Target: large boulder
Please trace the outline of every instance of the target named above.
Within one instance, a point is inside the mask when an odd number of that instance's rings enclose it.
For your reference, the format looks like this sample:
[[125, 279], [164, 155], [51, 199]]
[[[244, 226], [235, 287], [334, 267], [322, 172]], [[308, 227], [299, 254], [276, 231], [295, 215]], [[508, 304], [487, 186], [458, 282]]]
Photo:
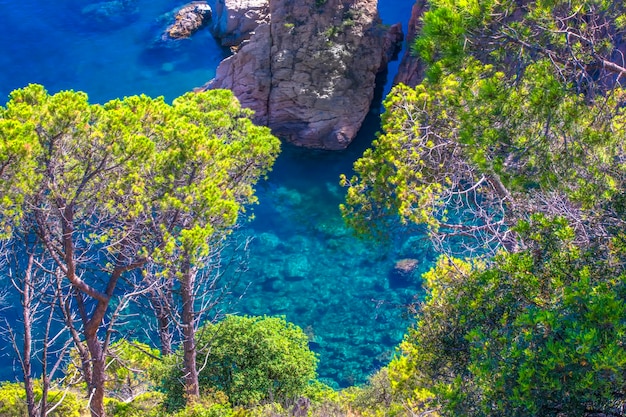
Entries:
[[239, 48], [239, 52], [223, 60], [216, 70], [215, 78], [209, 82], [205, 88], [223, 88], [232, 90], [242, 106], [255, 111], [254, 120], [257, 124], [268, 125], [268, 101], [272, 83], [271, 60], [270, 25], [262, 24], [256, 28], [249, 42], [244, 42]]
[[249, 40], [239, 45], [238, 52], [221, 63], [216, 72], [216, 76], [205, 88], [231, 88], [244, 106], [255, 110], [255, 122], [269, 126], [276, 135], [297, 145], [325, 149], [342, 149], [348, 146], [357, 133], [370, 108], [376, 82], [376, 74], [386, 68], [387, 61], [393, 56], [402, 40], [402, 31], [398, 25], [389, 28], [382, 25], [377, 10], [377, 0], [272, 0], [269, 5], [271, 21], [257, 27]]
[[262, 23], [269, 23], [269, 0], [217, 0], [215, 7], [212, 30], [215, 37], [220, 39], [223, 46], [235, 46], [241, 44], [244, 40], [248, 40], [256, 28]]
[[169, 26], [162, 35], [162, 40], [173, 39], [184, 39], [188, 38], [211, 21], [212, 13], [211, 7], [204, 1], [195, 1], [185, 5], [176, 12], [174, 23]]

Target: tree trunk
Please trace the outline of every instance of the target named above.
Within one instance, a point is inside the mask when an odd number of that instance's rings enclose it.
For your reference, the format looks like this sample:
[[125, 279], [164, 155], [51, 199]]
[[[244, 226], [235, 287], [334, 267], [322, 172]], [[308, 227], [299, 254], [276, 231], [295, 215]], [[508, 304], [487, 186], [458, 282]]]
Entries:
[[22, 292], [23, 324], [24, 337], [23, 338], [23, 374], [24, 378], [26, 399], [29, 416], [35, 416], [35, 411], [36, 407], [33, 387], [31, 355], [32, 355], [32, 328], [33, 320], [31, 308], [32, 306], [32, 271], [34, 255], [30, 254], [28, 266], [24, 276], [23, 288]]
[[170, 325], [170, 321], [168, 315], [158, 315], [157, 318], [158, 324], [158, 328], [161, 351], [161, 356], [167, 356], [173, 354], [172, 346], [172, 342], [173, 336], [171, 332]]
[[149, 300], [156, 317], [160, 344], [160, 348], [162, 356], [167, 356], [173, 353], [172, 343], [173, 339], [172, 325], [172, 314], [171, 307], [173, 303], [172, 297], [173, 285], [172, 281], [173, 277], [163, 284], [163, 289], [151, 291]]
[[199, 397], [199, 389], [198, 374], [196, 362], [195, 325], [194, 296], [193, 290], [194, 286], [195, 273], [191, 270], [189, 258], [186, 258], [181, 283], [182, 312], [183, 342], [183, 350], [184, 348], [183, 362], [185, 378], [185, 393], [187, 402], [192, 402]]
[[86, 341], [91, 357], [91, 383], [89, 386], [89, 406], [92, 417], [105, 417], [104, 402], [104, 385], [106, 380], [105, 367], [105, 359], [103, 349], [95, 331], [85, 332]]

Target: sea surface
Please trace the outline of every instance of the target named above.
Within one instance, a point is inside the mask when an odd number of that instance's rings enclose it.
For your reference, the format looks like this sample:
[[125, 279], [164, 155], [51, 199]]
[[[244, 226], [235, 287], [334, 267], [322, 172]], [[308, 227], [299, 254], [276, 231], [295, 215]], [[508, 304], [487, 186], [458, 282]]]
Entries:
[[[430, 266], [435, 256], [422, 236], [399, 236], [386, 246], [357, 239], [345, 228], [338, 209], [345, 192], [337, 181], [341, 173], [350, 174], [353, 163], [371, 142], [379, 128], [380, 103], [375, 103], [358, 137], [348, 150], [339, 152], [312, 151], [285, 145], [272, 173], [258, 186], [259, 204], [252, 209], [256, 218], [242, 227], [241, 236], [254, 237], [248, 252], [247, 272], [238, 276], [239, 285], [234, 291], [242, 298], [230, 307], [234, 312], [258, 315], [282, 315], [304, 329], [320, 359], [319, 376], [332, 385], [340, 387], [364, 382], [368, 376], [389, 361], [411, 320], [406, 307], [422, 294], [418, 275]], [[10, 92], [31, 83], [41, 83], [52, 93], [68, 89], [86, 91], [92, 102], [102, 103], [114, 98], [144, 93], [151, 96], [164, 96], [168, 101], [212, 79], [218, 64], [230, 51], [219, 46], [207, 30], [195, 34], [192, 39], [168, 45], [159, 42], [160, 34], [172, 18], [172, 12], [185, 1], [159, 0], [125, 0], [106, 2], [78, 0], [0, 0], [0, 105], [4, 105]], [[413, 0], [380, 1], [379, 8], [384, 22], [389, 24], [401, 21], [406, 26]], [[404, 258], [416, 258], [421, 262], [414, 280], [399, 279], [393, 271], [395, 262]], [[0, 380], [15, 379], [18, 375], [10, 360], [4, 357], [1, 361]], [[391, 65], [388, 79], [392, 79], [398, 63]], [[379, 94], [386, 94], [391, 86], [388, 80]], [[0, 354], [12, 355], [6, 348]]]

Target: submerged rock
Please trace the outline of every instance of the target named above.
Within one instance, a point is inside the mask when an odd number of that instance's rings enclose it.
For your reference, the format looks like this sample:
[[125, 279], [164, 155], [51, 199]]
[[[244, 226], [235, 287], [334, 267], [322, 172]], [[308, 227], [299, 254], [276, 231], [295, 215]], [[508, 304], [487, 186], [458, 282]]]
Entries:
[[344, 149], [353, 140], [370, 108], [376, 83], [376, 74], [386, 69], [387, 62], [396, 53], [402, 38], [401, 26], [384, 27], [378, 15], [377, 0], [328, 0], [321, 2], [298, 0], [273, 0], [269, 5], [271, 20], [256, 27], [249, 40], [239, 45], [237, 53], [222, 62], [216, 72], [216, 77], [204, 88], [224, 88], [232, 90], [244, 106], [254, 110], [256, 123], [269, 126], [276, 135], [299, 146], [327, 149]]
[[87, 5], [82, 8], [81, 12], [83, 23], [91, 28], [111, 29], [120, 27], [129, 24], [138, 16], [139, 10], [135, 0], [113, 0], [111, 1], [105, 1]]
[[279, 237], [278, 237], [273, 233], [267, 232], [263, 232], [256, 237], [256, 244], [259, 245], [260, 251], [265, 253], [273, 251], [281, 245], [282, 243]]
[[415, 277], [415, 273], [420, 263], [417, 259], [405, 258], [406, 259], [401, 259], [396, 262], [389, 276], [389, 285], [392, 287], [402, 287], [413, 284]]
[[301, 254], [297, 254], [291, 256], [286, 260], [284, 273], [285, 275], [285, 279], [291, 281], [297, 281], [306, 279], [310, 272], [311, 266], [308, 259], [306, 255]]
[[413, 273], [419, 264], [419, 261], [416, 259], [401, 259], [395, 263], [394, 268], [394, 272], [401, 275], [409, 275]]
[[269, 23], [269, 0], [217, 0], [215, 7], [212, 30], [215, 37], [218, 38], [223, 46], [235, 46], [248, 39], [257, 27], [262, 23]]
[[210, 21], [212, 14], [211, 6], [204, 1], [194, 1], [184, 6], [177, 11], [175, 15], [175, 22], [166, 29], [162, 36], [162, 40], [175, 39], [183, 39], [188, 38], [204, 26]]

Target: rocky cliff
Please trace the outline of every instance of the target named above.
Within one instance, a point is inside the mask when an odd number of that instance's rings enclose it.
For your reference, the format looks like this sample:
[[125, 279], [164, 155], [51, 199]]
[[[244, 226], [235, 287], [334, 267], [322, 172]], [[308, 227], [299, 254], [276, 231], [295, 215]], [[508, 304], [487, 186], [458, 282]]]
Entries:
[[424, 76], [424, 67], [419, 58], [411, 54], [411, 46], [421, 26], [421, 18], [426, 10], [427, 4], [427, 0], [417, 0], [413, 6], [411, 16], [408, 24], [407, 39], [407, 49], [398, 68], [398, 72], [394, 79], [394, 84], [402, 83], [413, 87], [419, 84], [422, 80]]
[[221, 40], [222, 45], [227, 46], [237, 46], [242, 42], [249, 39], [251, 35], [261, 23], [269, 23], [269, 0], [216, 0], [214, 21], [212, 30], [214, 35]]
[[[353, 140], [369, 110], [374, 92], [376, 74], [386, 68], [387, 61], [393, 56], [402, 39], [402, 31], [399, 25], [388, 27], [383, 26], [377, 12], [377, 0], [269, 0], [269, 23], [262, 23], [267, 19], [263, 17], [248, 40], [239, 45], [236, 53], [222, 62], [216, 72], [216, 77], [205, 88], [227, 88], [232, 90], [245, 107], [255, 110], [256, 122], [267, 125], [280, 137], [300, 146], [328, 149], [343, 149]], [[229, 3], [253, 3], [255, 0], [223, 0], [223, 7], [228, 8]]]

